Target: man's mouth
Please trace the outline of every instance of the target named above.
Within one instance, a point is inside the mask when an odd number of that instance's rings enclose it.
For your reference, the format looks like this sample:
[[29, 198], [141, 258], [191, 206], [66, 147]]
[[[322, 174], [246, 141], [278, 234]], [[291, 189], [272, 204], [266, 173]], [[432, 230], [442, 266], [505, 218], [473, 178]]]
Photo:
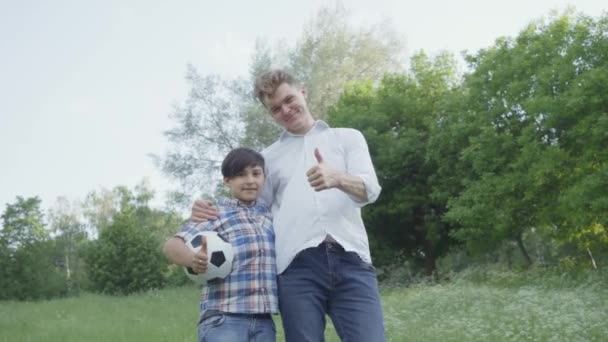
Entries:
[[299, 111], [294, 111], [294, 112], [289, 115], [289, 116], [284, 119], [285, 122], [290, 122], [298, 115]]

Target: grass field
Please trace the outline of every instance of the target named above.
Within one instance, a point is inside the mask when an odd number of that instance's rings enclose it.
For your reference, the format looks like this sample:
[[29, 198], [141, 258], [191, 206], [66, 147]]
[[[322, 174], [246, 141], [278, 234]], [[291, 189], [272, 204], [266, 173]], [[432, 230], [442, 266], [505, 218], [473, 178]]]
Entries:
[[[490, 282], [468, 281], [455, 281], [447, 285], [420, 285], [409, 287], [383, 288], [382, 293], [388, 341], [608, 341], [608, 284], [599, 282], [577, 286], [543, 285], [538, 283], [510, 282], [506, 278]], [[33, 341], [147, 341], [195, 341], [198, 291], [194, 286], [150, 292], [126, 297], [115, 297], [87, 294], [78, 297], [40, 302], [0, 302], [0, 342]], [[339, 341], [330, 324], [326, 333], [327, 341]], [[277, 316], [278, 341], [284, 341], [279, 320]]]

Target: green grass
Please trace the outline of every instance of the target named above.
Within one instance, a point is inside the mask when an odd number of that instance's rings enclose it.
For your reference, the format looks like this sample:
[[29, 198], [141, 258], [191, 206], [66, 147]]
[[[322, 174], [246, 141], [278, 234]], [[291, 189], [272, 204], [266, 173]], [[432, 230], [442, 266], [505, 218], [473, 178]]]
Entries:
[[[578, 287], [571, 284], [561, 287], [553, 283], [549, 286], [542, 286], [537, 280], [530, 285], [512, 284], [459, 280], [446, 285], [420, 285], [407, 288], [384, 288], [382, 293], [388, 341], [608, 341], [608, 284], [586, 283]], [[40, 302], [0, 302], [0, 342], [35, 341], [195, 341], [198, 291], [194, 286], [150, 292], [126, 297], [115, 297], [87, 294], [79, 297]], [[326, 333], [327, 341], [339, 341], [330, 324]], [[283, 341], [280, 320], [277, 316], [278, 341]]]

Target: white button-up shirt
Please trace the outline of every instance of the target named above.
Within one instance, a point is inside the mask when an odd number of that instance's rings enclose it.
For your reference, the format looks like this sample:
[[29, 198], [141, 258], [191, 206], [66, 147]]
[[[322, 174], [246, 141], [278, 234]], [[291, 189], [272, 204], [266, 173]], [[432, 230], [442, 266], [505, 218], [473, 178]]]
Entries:
[[[344, 247], [346, 251], [356, 252], [364, 261], [371, 263], [371, 258], [367, 234], [361, 216], [360, 208], [376, 200], [381, 190], [371, 159], [365, 139], [358, 130], [347, 128], [330, 128], [324, 121], [316, 121], [313, 127], [304, 135], [294, 135], [285, 131], [277, 141], [263, 151], [266, 164], [266, 182], [260, 199], [271, 206], [276, 239], [277, 272], [282, 273], [301, 250], [319, 245], [329, 235]], [[362, 179], [367, 193], [367, 202], [362, 202], [338, 189], [330, 189], [317, 192], [308, 183], [306, 172], [317, 163], [314, 153], [315, 147], [319, 149], [324, 161], [329, 168], [339, 170]]]

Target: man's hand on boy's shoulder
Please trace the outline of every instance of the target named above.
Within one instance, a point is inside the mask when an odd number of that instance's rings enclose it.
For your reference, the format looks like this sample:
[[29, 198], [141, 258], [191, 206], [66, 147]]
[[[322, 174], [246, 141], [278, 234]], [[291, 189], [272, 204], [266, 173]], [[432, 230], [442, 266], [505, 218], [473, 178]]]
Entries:
[[213, 203], [207, 200], [203, 199], [197, 199], [192, 206], [191, 221], [198, 223], [217, 219], [217, 208], [213, 204]]

